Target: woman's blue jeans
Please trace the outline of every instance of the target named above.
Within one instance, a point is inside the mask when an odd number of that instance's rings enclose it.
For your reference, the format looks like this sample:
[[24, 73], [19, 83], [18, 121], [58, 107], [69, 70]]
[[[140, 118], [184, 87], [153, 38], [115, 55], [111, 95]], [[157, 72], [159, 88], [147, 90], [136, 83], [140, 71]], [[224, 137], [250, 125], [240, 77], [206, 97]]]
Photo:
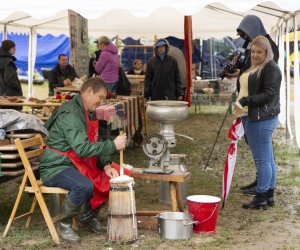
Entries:
[[79, 172], [75, 167], [73, 168], [71, 167], [60, 172], [52, 178], [43, 184], [46, 186], [53, 187], [58, 187], [66, 189], [70, 191], [68, 195], [69, 200], [74, 204], [78, 206], [79, 206], [85, 203], [90, 200], [90, 199], [93, 195], [93, 191], [94, 185], [90, 179]]
[[246, 136], [255, 162], [257, 173], [257, 179], [258, 183], [256, 189], [258, 193], [266, 192], [270, 189], [274, 189], [275, 188], [277, 173], [275, 160], [273, 151], [272, 138], [273, 131], [276, 129], [278, 122], [278, 117], [277, 115], [272, 118], [267, 120], [263, 120], [253, 121], [249, 120], [248, 116], [243, 116], [242, 120]]

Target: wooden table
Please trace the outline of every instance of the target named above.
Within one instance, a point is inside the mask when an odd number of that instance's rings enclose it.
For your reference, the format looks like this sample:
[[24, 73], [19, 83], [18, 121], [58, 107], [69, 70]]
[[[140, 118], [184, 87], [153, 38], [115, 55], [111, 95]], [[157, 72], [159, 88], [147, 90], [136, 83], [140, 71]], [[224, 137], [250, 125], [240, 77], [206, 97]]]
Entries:
[[54, 88], [54, 95], [58, 94], [56, 93], [59, 92], [64, 92], [79, 93], [80, 91], [80, 89], [76, 87], [72, 86], [68, 87], [60, 87]]
[[[147, 180], [152, 181], [162, 181], [169, 182], [169, 192], [171, 204], [171, 210], [174, 212], [178, 211], [183, 212], [184, 208], [181, 194], [179, 184], [188, 180], [192, 177], [190, 172], [184, 172], [168, 174], [155, 174], [143, 173], [143, 169], [137, 168], [133, 168], [131, 176], [135, 179]], [[141, 216], [145, 215], [145, 213], [141, 212], [137, 212], [137, 215], [141, 215]], [[153, 215], [157, 215], [157, 211], [153, 211]], [[147, 211], [147, 214], [151, 214], [151, 211]]]
[[[61, 106], [61, 103], [59, 102], [51, 102], [47, 101], [43, 103], [38, 103], [35, 101], [30, 101], [27, 99], [19, 99], [23, 101], [21, 102], [14, 102], [10, 101], [6, 98], [0, 98], [0, 106], [4, 107], [8, 106], [19, 107], [26, 106], [31, 108], [32, 110], [33, 111], [37, 109], [48, 108], [50, 112], [49, 116], [56, 108], [57, 108]], [[43, 120], [47, 120], [48, 118], [48, 116], [42, 116], [38, 116], [38, 117]], [[32, 112], [33, 114], [35, 113], [33, 112]]]
[[44, 103], [37, 103], [34, 101], [30, 101], [27, 99], [20, 99], [24, 102], [12, 102], [8, 100], [6, 99], [8, 98], [0, 98], [0, 106], [14, 106], [18, 107], [22, 106], [26, 106], [34, 108], [41, 107], [60, 107], [61, 105], [61, 103], [56, 103], [47, 101]]

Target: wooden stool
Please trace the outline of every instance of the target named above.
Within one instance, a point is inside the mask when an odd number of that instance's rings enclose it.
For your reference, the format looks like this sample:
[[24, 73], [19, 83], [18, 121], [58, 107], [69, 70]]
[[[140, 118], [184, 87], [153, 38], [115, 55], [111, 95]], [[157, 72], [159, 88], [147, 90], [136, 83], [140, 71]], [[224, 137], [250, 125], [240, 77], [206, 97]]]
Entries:
[[[191, 178], [191, 173], [189, 172], [176, 173], [168, 174], [156, 174], [142, 173], [143, 169], [137, 168], [133, 168], [131, 176], [135, 179], [147, 180], [154, 181], [162, 181], [169, 182], [169, 190], [171, 205], [171, 211], [175, 212], [179, 210], [180, 212], [184, 212], [184, 208], [181, 194], [179, 184], [188, 180]], [[137, 211], [137, 215], [142, 216], [148, 216], [155, 215], [161, 211]]]

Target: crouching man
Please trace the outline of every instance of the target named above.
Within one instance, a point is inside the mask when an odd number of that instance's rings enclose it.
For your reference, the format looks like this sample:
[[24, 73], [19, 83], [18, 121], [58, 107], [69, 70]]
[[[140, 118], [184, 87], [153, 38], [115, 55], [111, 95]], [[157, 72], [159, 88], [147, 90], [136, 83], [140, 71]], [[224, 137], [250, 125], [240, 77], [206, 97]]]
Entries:
[[98, 141], [98, 122], [95, 118], [96, 107], [104, 100], [107, 94], [107, 88], [101, 79], [95, 77], [87, 80], [83, 85], [80, 94], [74, 97], [73, 100], [63, 103], [59, 109], [52, 115], [45, 125], [49, 132], [47, 143], [47, 147], [42, 157], [39, 168], [42, 181], [44, 185], [52, 187], [58, 187], [70, 190], [63, 205], [61, 219], [58, 225], [58, 231], [63, 239], [72, 242], [78, 242], [81, 238], [72, 230], [72, 217], [78, 215], [82, 205], [83, 211], [79, 218], [79, 223], [84, 225], [93, 231], [97, 233], [101, 231], [101, 227], [97, 217], [99, 209], [104, 202], [108, 199], [109, 191], [109, 179], [119, 176], [119, 170], [118, 166], [110, 161], [110, 155], [116, 151], [124, 149], [126, 145], [126, 135], [120, 135], [113, 141], [109, 140], [105, 141]]

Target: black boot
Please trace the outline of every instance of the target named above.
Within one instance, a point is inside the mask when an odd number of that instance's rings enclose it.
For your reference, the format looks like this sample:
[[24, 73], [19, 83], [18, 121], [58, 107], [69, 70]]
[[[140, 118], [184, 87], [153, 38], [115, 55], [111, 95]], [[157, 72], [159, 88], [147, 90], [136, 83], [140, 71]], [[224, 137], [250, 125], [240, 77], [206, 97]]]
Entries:
[[270, 207], [273, 207], [275, 205], [274, 194], [274, 189], [269, 189], [267, 193], [267, 202]]
[[256, 186], [253, 187], [249, 189], [243, 190], [243, 194], [246, 195], [251, 196], [255, 196], [256, 194]]
[[59, 223], [58, 224], [57, 229], [63, 239], [70, 242], [79, 242], [80, 240], [79, 236], [75, 233], [72, 227], [72, 218], [78, 214], [81, 207], [74, 204], [67, 198], [66, 197], [62, 210], [61, 219]]
[[84, 207], [83, 212], [79, 219], [80, 225], [82, 226], [86, 226], [92, 231], [96, 233], [101, 233], [103, 230], [103, 228], [97, 218], [96, 218], [101, 207], [101, 206], [94, 210], [93, 210], [91, 205], [90, 202], [87, 202]]
[[268, 203], [267, 200], [267, 192], [258, 193], [258, 191], [255, 196], [251, 202], [242, 205], [242, 208], [247, 209], [256, 209], [263, 208], [265, 211], [267, 208]]
[[257, 183], [257, 180], [255, 180], [255, 181], [245, 186], [240, 187], [241, 190], [246, 190], [250, 189], [254, 187], [256, 187]]

